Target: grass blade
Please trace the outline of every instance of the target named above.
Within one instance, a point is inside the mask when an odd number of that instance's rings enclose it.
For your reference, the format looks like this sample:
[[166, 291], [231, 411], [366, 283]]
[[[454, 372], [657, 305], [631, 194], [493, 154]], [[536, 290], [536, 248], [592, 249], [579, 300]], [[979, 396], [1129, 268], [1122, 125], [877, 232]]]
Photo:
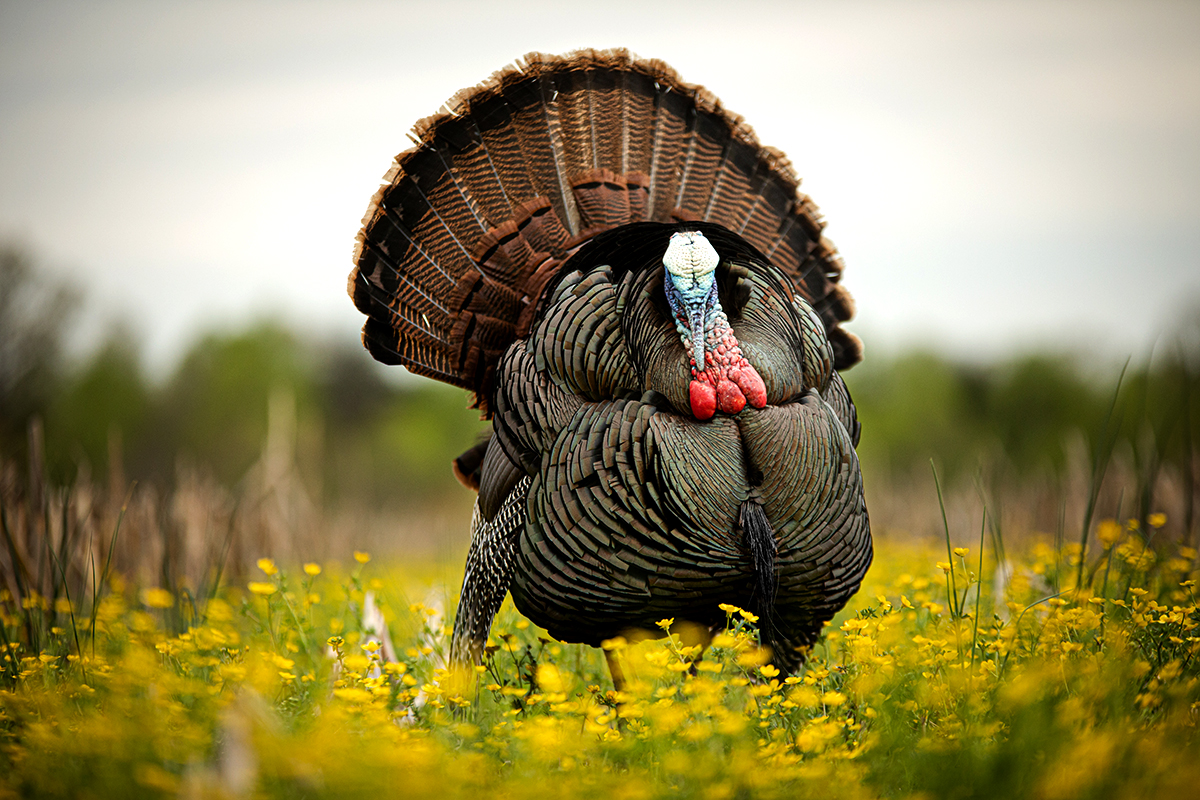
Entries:
[[950, 593], [951, 614], [955, 617], [961, 616], [961, 611], [957, 607], [958, 600], [953, 565], [953, 556], [948, 523], [940, 480], [933, 459], [929, 459], [937, 492], [943, 522], [947, 555], [947, 562], [950, 566], [948, 573], [948, 578]]
[[94, 582], [90, 624], [90, 633], [94, 649], [95, 633], [101, 586], [107, 581], [111, 566], [116, 543], [122, 523], [136, 486], [136, 480], [131, 485], [125, 500], [122, 505], [111, 538], [104, 568], [98, 580]]
[[1119, 374], [1102, 430], [1102, 438], [1098, 441], [1094, 459], [1093, 470], [1083, 522], [1080, 542], [1081, 546], [1080, 559], [1076, 579], [1076, 588], [1082, 584], [1089, 532], [1101, 488], [1117, 437], [1117, 431], [1109, 430], [1116, 410], [1121, 387], [1131, 359], [1127, 359]]

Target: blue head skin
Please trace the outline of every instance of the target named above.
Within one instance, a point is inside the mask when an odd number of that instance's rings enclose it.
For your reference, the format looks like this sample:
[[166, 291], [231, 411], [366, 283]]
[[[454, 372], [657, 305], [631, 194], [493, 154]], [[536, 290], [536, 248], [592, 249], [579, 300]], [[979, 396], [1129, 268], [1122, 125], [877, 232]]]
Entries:
[[720, 310], [715, 279], [715, 270], [720, 257], [701, 232], [677, 232], [672, 235], [663, 258], [665, 268], [665, 291], [675, 318], [675, 323], [685, 347], [689, 349], [695, 362], [697, 373], [706, 369], [705, 344], [706, 331], [711, 328], [716, 315]]

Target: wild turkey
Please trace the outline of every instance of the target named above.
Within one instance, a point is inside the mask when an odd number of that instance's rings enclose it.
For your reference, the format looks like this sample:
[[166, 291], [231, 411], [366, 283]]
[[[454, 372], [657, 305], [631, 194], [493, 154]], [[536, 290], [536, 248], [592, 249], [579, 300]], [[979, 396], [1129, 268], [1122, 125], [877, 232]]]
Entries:
[[793, 669], [825, 623], [857, 589], [873, 555], [856, 449], [860, 425], [840, 374], [862, 356], [860, 342], [839, 326], [852, 315], [852, 300], [839, 283], [842, 265], [783, 153], [760, 145], [749, 127], [702, 88], [685, 83], [667, 65], [618, 51], [580, 51], [563, 57], [536, 54], [453, 97], [445, 110], [415, 125], [415, 147], [399, 154], [365, 215], [347, 288], [367, 318], [362, 340], [375, 359], [473, 391], [475, 405], [494, 424], [491, 437], [455, 461], [455, 474], [479, 493], [452, 644], [452, 661], [477, 664], [497, 608], [510, 590], [517, 609], [558, 639], [592, 644], [668, 617], [714, 627], [724, 620], [723, 602], [759, 611], [777, 665]]

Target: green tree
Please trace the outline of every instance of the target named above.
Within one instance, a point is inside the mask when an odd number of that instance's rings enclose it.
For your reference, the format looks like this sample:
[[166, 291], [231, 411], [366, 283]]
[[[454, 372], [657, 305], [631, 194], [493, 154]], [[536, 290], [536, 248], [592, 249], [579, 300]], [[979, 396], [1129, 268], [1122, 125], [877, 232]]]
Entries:
[[0, 454], [24, 461], [28, 423], [31, 417], [43, 412], [53, 394], [62, 371], [62, 348], [64, 336], [78, 305], [78, 293], [66, 283], [47, 276], [27, 253], [12, 245], [0, 245]]
[[151, 390], [142, 368], [135, 338], [128, 329], [119, 328], [82, 368], [64, 379], [60, 389], [47, 408], [47, 439], [48, 459], [58, 480], [69, 481], [74, 467], [82, 460], [87, 462], [96, 474], [105, 474], [110, 456], [118, 457], [134, 448], [144, 447], [143, 437], [152, 402]]
[[274, 390], [292, 391], [301, 413], [311, 408], [312, 369], [305, 356], [305, 348], [291, 331], [277, 322], [264, 322], [238, 333], [212, 333], [203, 338], [187, 353], [159, 397], [151, 434], [158, 444], [143, 467], [158, 475], [171, 475], [176, 453], [211, 468], [218, 479], [228, 484], [236, 483], [259, 457], [267, 432], [269, 399]]

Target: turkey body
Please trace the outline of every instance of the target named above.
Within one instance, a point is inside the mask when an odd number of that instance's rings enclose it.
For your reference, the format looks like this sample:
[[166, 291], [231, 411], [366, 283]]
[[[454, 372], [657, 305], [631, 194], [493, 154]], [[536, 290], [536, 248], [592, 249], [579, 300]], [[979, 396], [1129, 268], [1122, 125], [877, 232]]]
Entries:
[[[757, 610], [776, 663], [790, 669], [859, 585], [872, 558], [869, 525], [855, 449], [860, 426], [839, 372], [859, 359], [858, 341], [839, 327], [852, 308], [838, 282], [841, 266], [781, 155], [759, 146], [741, 122], [656, 62], [639, 62], [624, 52], [586, 52], [562, 58], [529, 56], [522, 68], [463, 95], [456, 113], [417, 128], [421, 145], [401, 156], [369, 210], [349, 286], [356, 303], [369, 317], [363, 340], [376, 357], [471, 389], [493, 424], [493, 436], [456, 461], [456, 474], [479, 491], [451, 658], [478, 662], [493, 617], [509, 590], [519, 611], [559, 639], [594, 644], [633, 629], [652, 630], [664, 616], [715, 627], [725, 619], [721, 603]], [[709, 299], [703, 352], [674, 303], [665, 252], [677, 235], [702, 239], [714, 252]], [[513, 151], [525, 159], [512, 177], [502, 167]], [[707, 380], [716, 408], [695, 399]]]
[[[558, 638], [595, 644], [631, 629], [654, 630], [656, 620], [668, 617], [712, 625], [724, 619], [721, 602], [758, 609], [756, 566], [740, 519], [747, 504], [761, 505], [774, 536], [777, 589], [774, 624], [781, 654], [813, 641], [822, 623], [845, 603], [869, 561], [870, 545], [854, 443], [857, 427], [845, 387], [834, 370], [820, 321], [784, 278], [738, 237], [710, 226], [650, 224], [610, 234], [576, 256], [575, 265], [549, 294], [545, 311], [529, 337], [512, 345], [502, 359], [495, 408], [496, 446], [516, 457], [520, 473], [531, 476], [524, 503], [528, 516], [518, 536], [511, 589], [517, 608]], [[670, 231], [704, 227], [727, 265], [743, 267], [750, 294], [731, 321], [740, 343], [765, 380], [768, 405], [697, 422], [688, 411], [689, 358], [663, 305], [663, 254]]]

